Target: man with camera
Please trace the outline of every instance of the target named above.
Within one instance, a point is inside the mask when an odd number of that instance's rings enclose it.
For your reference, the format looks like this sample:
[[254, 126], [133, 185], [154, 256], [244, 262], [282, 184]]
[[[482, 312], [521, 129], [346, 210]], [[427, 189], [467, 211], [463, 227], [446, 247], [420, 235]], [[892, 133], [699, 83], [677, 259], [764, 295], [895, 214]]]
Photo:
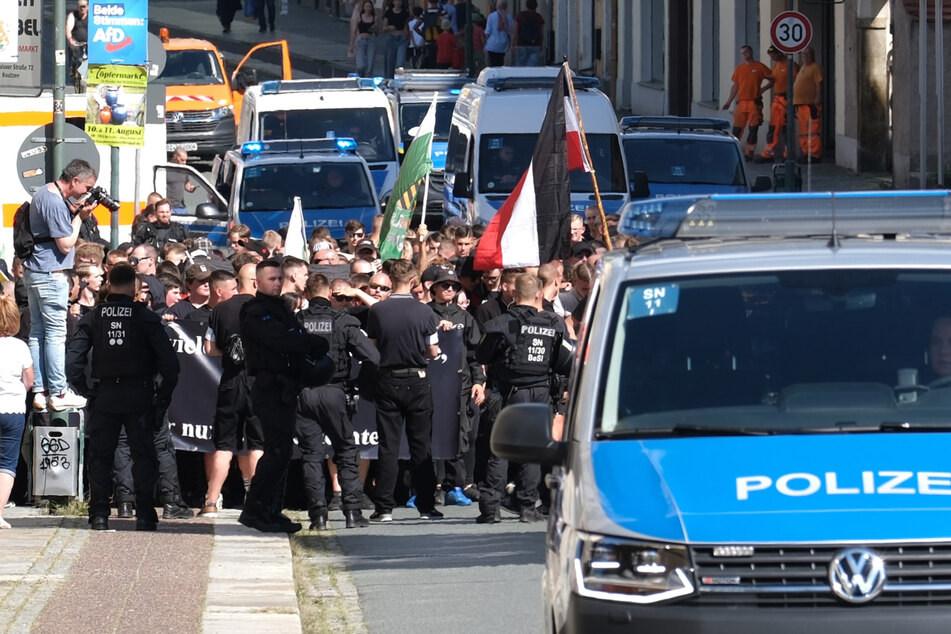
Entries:
[[67, 273], [73, 266], [75, 247], [82, 224], [90, 216], [104, 194], [99, 187], [93, 192], [98, 173], [85, 161], [76, 158], [65, 167], [58, 179], [37, 190], [30, 205], [29, 218], [34, 240], [33, 252], [24, 262], [24, 283], [27, 291], [31, 322], [29, 343], [35, 374], [33, 406], [43, 411], [48, 406], [57, 411], [84, 407], [87, 401], [68, 389], [65, 368], [66, 329], [70, 280]]

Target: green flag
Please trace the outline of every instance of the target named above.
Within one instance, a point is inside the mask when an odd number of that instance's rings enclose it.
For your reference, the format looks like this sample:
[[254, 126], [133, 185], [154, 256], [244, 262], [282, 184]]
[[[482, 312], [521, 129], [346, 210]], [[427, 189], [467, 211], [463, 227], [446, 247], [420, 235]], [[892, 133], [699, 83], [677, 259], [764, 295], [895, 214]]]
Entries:
[[426, 183], [432, 168], [431, 147], [435, 124], [436, 98], [434, 94], [432, 103], [421, 123], [400, 168], [394, 189], [387, 203], [382, 226], [379, 248], [381, 260], [399, 258], [419, 191]]

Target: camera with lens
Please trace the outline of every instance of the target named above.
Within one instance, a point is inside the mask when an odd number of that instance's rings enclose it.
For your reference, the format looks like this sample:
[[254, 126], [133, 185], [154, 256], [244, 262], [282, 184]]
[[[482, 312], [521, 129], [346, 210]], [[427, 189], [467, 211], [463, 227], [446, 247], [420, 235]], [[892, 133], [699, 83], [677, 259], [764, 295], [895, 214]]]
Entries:
[[118, 211], [121, 204], [112, 197], [100, 186], [95, 186], [89, 190], [88, 195], [83, 203], [85, 204], [94, 206], [100, 204], [113, 212]]

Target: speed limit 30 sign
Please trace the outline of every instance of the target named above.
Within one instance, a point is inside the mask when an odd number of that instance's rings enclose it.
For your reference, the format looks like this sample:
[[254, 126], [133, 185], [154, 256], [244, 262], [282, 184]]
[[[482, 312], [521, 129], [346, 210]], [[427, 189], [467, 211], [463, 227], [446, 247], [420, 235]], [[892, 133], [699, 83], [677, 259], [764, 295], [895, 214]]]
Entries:
[[770, 34], [773, 45], [782, 52], [786, 54], [798, 53], [808, 46], [812, 37], [812, 26], [807, 17], [801, 13], [794, 11], [786, 11], [777, 15], [771, 23]]

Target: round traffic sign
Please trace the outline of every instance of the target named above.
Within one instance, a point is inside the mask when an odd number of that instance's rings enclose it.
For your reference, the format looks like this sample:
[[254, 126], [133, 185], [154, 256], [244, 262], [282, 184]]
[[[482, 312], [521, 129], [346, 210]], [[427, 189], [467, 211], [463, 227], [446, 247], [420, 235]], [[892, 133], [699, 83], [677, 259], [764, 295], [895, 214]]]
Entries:
[[[60, 175], [52, 172], [52, 146], [54, 139], [53, 124], [47, 124], [36, 129], [26, 136], [20, 147], [16, 160], [17, 170], [22, 187], [32, 196], [36, 190]], [[100, 161], [98, 150], [92, 139], [81, 129], [67, 122], [64, 127], [64, 148], [63, 155], [64, 165], [74, 159], [82, 159], [88, 162], [98, 173]]]
[[794, 11], [786, 11], [777, 15], [771, 23], [770, 34], [773, 45], [782, 52], [788, 54], [798, 53], [808, 46], [812, 37], [812, 26], [807, 17], [801, 13]]

